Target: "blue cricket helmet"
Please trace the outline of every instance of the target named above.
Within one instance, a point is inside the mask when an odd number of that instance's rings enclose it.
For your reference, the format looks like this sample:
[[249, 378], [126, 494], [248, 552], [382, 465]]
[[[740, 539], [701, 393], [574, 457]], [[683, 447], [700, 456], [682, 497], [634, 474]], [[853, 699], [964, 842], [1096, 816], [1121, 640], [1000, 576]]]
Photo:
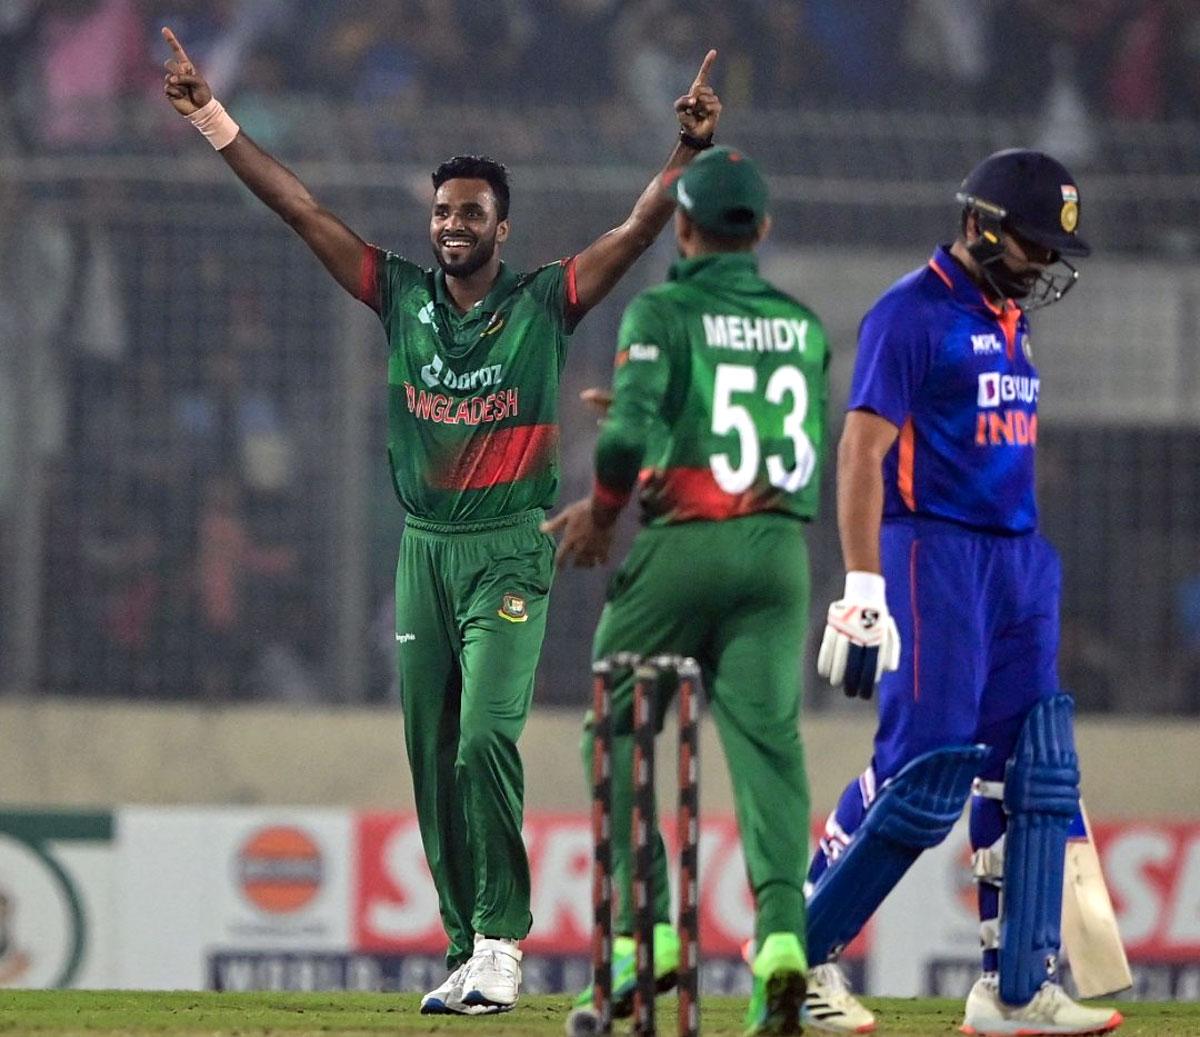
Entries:
[[992, 154], [977, 165], [963, 181], [956, 198], [960, 203], [995, 219], [1021, 237], [1064, 256], [1084, 257], [1090, 254], [1092, 248], [1077, 232], [1080, 215], [1080, 196], [1076, 181], [1060, 162], [1040, 151], [1023, 149], [1007, 149]]

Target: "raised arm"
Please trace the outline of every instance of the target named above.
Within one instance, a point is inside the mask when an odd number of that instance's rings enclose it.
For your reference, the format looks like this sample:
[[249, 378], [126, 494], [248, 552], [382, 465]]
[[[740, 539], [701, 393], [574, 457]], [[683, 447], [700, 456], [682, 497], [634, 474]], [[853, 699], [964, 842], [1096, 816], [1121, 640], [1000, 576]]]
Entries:
[[577, 301], [575, 313], [577, 319], [603, 299], [632, 264], [654, 241], [670, 218], [675, 206], [674, 200], [663, 188], [663, 178], [691, 161], [704, 148], [713, 136], [721, 110], [720, 101], [709, 83], [709, 73], [718, 52], [709, 49], [688, 92], [677, 100], [674, 107], [682, 130], [681, 138], [661, 172], [655, 176], [639, 198], [625, 221], [600, 237], [577, 256], [575, 269]]
[[215, 146], [230, 167], [247, 187], [296, 231], [344, 289], [366, 302], [360, 281], [366, 244], [358, 235], [317, 202], [298, 178], [282, 164], [261, 149], [233, 123], [213, 97], [211, 90], [169, 27], [161, 31], [173, 54], [173, 58], [165, 62], [164, 92], [176, 110], [198, 126]]

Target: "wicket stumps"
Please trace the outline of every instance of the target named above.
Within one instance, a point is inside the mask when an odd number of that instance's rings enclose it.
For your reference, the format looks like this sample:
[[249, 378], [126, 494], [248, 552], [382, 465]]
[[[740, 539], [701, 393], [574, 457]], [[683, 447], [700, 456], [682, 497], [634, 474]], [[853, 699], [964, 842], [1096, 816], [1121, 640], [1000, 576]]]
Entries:
[[678, 973], [678, 1032], [681, 1037], [699, 1037], [699, 893], [698, 870], [699, 826], [698, 754], [699, 748], [699, 667], [693, 659], [676, 656], [659, 656], [643, 660], [627, 652], [597, 660], [593, 667], [592, 823], [594, 846], [593, 897], [593, 1007], [591, 1015], [593, 1032], [608, 1033], [612, 1027], [612, 922], [613, 898], [611, 826], [612, 794], [612, 687], [617, 673], [632, 671], [634, 679], [633, 710], [633, 812], [632, 819], [633, 899], [636, 986], [634, 996], [633, 1033], [646, 1037], [655, 1034], [655, 998], [657, 991], [654, 964], [655, 889], [654, 884], [655, 730], [657, 695], [664, 678], [674, 678], [678, 700], [679, 736], [678, 783], [678, 837], [680, 857], [679, 906], [680, 963]]

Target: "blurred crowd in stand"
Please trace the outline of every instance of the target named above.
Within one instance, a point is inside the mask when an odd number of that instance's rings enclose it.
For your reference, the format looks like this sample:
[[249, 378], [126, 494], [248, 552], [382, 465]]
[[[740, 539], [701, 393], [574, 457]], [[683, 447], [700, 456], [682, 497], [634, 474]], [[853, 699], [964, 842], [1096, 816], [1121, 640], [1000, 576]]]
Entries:
[[[132, 203], [115, 184], [86, 184], [66, 197], [46, 201], [20, 186], [0, 183], [0, 325], [6, 345], [0, 381], [31, 395], [20, 400], [0, 391], [0, 440], [26, 442], [40, 474], [42, 584], [40, 673], [45, 686], [68, 693], [229, 699], [255, 696], [312, 698], [322, 644], [320, 603], [326, 598], [323, 512], [304, 503], [327, 490], [330, 411], [330, 350], [313, 350], [326, 337], [324, 305], [312, 299], [317, 276], [273, 226], [237, 246], [225, 226], [203, 226], [209, 212], [176, 229], [132, 217]], [[31, 472], [0, 466], [0, 520], [10, 545]], [[266, 279], [245, 276], [257, 255], [278, 249]], [[10, 586], [5, 603], [21, 599]]]
[[[0, 103], [12, 143], [27, 152], [115, 150], [154, 138], [170, 115], [162, 103], [143, 103], [158, 93], [164, 49], [158, 28], [170, 22], [219, 94], [266, 143], [298, 131], [298, 106], [309, 100], [357, 105], [382, 120], [441, 104], [483, 105], [491, 113], [556, 106], [626, 126], [632, 117], [670, 120], [669, 106], [708, 45], [721, 50], [720, 85], [730, 109], [897, 109], [1015, 116], [1057, 107], [1060, 116], [1138, 121], [1196, 118], [1200, 113], [1200, 6], [1192, 0], [892, 0], [859, 4], [833, 0], [343, 0], [209, 0], [7, 0], [0, 8]], [[365, 144], [386, 154], [402, 154], [414, 144], [399, 125], [393, 132], [383, 123]]]
[[[401, 518], [382, 459], [383, 393], [371, 392], [369, 474], [368, 668], [362, 688], [331, 688], [336, 580], [345, 317], [323, 271], [277, 222], [245, 219], [249, 199], [238, 186], [136, 176], [153, 155], [204, 160], [203, 146], [161, 98], [162, 25], [169, 23], [247, 132], [284, 157], [412, 162], [424, 170], [446, 155], [447, 140], [485, 139], [509, 163], [653, 162], [671, 143], [671, 102], [689, 82], [706, 46], [721, 50], [717, 85], [744, 147], [768, 155], [771, 172], [852, 178], [873, 161], [891, 176], [957, 177], [965, 160], [916, 133], [901, 160], [881, 142], [893, 117], [981, 127], [982, 136], [949, 138], [964, 154], [982, 152], [995, 119], [1023, 120], [1052, 134], [1053, 150], [1080, 165], [1158, 175], [1200, 170], [1193, 132], [1200, 117], [1200, 3], [1189, 0], [401, 0], [5, 0], [0, 5], [0, 160], [56, 156], [113, 162], [114, 175], [0, 179], [0, 581], [12, 579], [28, 471], [39, 474], [40, 631], [37, 685], [57, 693], [197, 700], [385, 701], [392, 689], [391, 568]], [[1064, 619], [1064, 668], [1086, 707], [1121, 708], [1119, 659], [1086, 608], [1102, 616], [1117, 592], [1091, 578], [1108, 550], [1077, 517], [1080, 496], [1105, 494], [1109, 469], [1077, 464], [1103, 430], [1062, 429], [1059, 460], [1084, 490], [1045, 509], [1051, 535], [1071, 545], [1066, 561], [1079, 610]], [[577, 390], [607, 376], [615, 315], [640, 278], [660, 277], [672, 252], [667, 241], [580, 330], [563, 397], [565, 495], [586, 490], [594, 418], [572, 404]], [[528, 190], [515, 187], [513, 262], [542, 262], [603, 229], [621, 214], [612, 195]], [[426, 253], [418, 191], [376, 182], [321, 193], [364, 234], [423, 262]], [[929, 243], [902, 218], [865, 222], [849, 196], [832, 208], [781, 209], [775, 240], [878, 247]], [[1170, 623], [1146, 635], [1179, 645], [1172, 676], [1188, 711], [1200, 710], [1200, 558], [1165, 556], [1176, 577]], [[581, 666], [603, 583], [565, 576], [559, 594], [593, 596], [551, 620], [559, 651], [547, 654], [543, 698], [578, 701], [564, 668]], [[1156, 238], [1111, 197], [1100, 220], [1108, 239], [1151, 254], [1169, 239], [1194, 256], [1200, 241], [1163, 207]], [[1106, 537], [1145, 530], [1145, 508], [1125, 510], [1115, 498], [1105, 504]], [[814, 536], [816, 571], [838, 571], [830, 507]], [[787, 135], [815, 114], [842, 136], [828, 151]], [[1192, 457], [1191, 430], [1177, 430], [1147, 448]], [[1167, 122], [1159, 151], [1139, 150], [1140, 128]], [[1112, 141], [1136, 142], [1126, 153], [1097, 155], [1094, 127]], [[1162, 544], [1191, 543], [1190, 517], [1161, 534]], [[383, 385], [380, 355], [370, 356], [370, 385]], [[1113, 430], [1114, 451], [1138, 433]], [[13, 623], [0, 614], [0, 646]], [[855, 128], [872, 116], [875, 138]]]

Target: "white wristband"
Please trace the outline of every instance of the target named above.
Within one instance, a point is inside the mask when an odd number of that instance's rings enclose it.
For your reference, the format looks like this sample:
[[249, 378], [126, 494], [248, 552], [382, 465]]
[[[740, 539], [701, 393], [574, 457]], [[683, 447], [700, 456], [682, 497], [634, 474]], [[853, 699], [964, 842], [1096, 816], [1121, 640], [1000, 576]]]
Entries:
[[844, 595], [845, 600], [868, 606], [886, 608], [885, 581], [881, 574], [865, 571], [849, 571], [846, 575]]
[[226, 111], [219, 101], [214, 97], [205, 105], [186, 117], [204, 136], [215, 149], [220, 151], [231, 143], [240, 131], [240, 127]]

